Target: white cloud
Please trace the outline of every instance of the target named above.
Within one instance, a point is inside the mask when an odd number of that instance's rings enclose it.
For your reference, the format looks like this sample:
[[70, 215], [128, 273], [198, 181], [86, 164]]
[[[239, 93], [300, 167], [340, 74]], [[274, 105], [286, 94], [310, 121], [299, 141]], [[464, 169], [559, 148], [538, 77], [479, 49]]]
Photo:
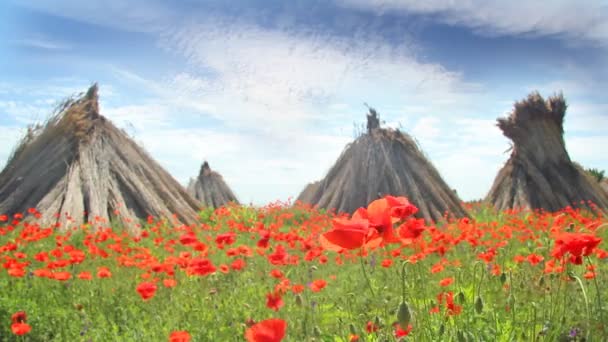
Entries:
[[[441, 65], [420, 62], [404, 47], [396, 46], [375, 37], [365, 36], [344, 39], [316, 34], [312, 36], [284, 31], [268, 30], [255, 25], [233, 22], [229, 24], [213, 19], [200, 19], [163, 33], [161, 44], [166, 50], [183, 55], [193, 67], [203, 70], [199, 75], [178, 75], [169, 82], [169, 88], [180, 89], [184, 93], [196, 93], [198, 98], [213, 106], [216, 117], [250, 126], [262, 127], [275, 134], [282, 134], [286, 128], [292, 130], [331, 119], [325, 113], [348, 107], [360, 106], [364, 101], [375, 107], [379, 104], [406, 102], [416, 106], [430, 102], [433, 110], [442, 111], [469, 102], [471, 94], [481, 91], [480, 85], [464, 82], [461, 74], [444, 69]], [[378, 109], [388, 121], [401, 114], [379, 107]], [[362, 108], [345, 119], [363, 121]]]
[[555, 0], [550, 2], [530, 1], [524, 0], [502, 1], [469, 0], [465, 1], [437, 0], [418, 1], [414, 0], [335, 0], [340, 5], [375, 11], [379, 13], [386, 13], [392, 11], [400, 11], [412, 13], [433, 15], [440, 20], [448, 24], [465, 26], [477, 30], [480, 34], [489, 35], [506, 35], [557, 36], [565, 38], [571, 42], [584, 41], [591, 42], [604, 46], [608, 46], [608, 4], [604, 1]]
[[16, 146], [17, 142], [20, 140], [24, 133], [23, 129], [18, 127], [12, 126], [0, 126], [0, 170], [3, 168], [8, 158]]

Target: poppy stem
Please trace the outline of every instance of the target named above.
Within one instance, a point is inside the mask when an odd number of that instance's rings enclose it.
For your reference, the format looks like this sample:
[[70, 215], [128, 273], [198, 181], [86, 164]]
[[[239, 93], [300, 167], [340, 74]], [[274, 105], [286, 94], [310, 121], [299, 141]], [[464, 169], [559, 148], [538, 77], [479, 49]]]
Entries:
[[571, 271], [568, 275], [568, 276], [576, 280], [582, 292], [585, 304], [586, 312], [587, 315], [586, 340], [589, 340], [589, 336], [591, 329], [591, 317], [589, 307], [589, 303], [586, 291], [583, 283], [581, 279], [572, 272]]
[[[601, 322], [605, 322], [603, 312], [602, 301], [600, 293], [600, 291], [597, 280], [597, 277], [594, 276], [593, 278], [595, 289], [596, 289], [597, 305], [600, 312], [600, 316]], [[589, 256], [587, 256], [587, 260], [588, 264], [594, 273], [595, 275], [595, 268]], [[605, 337], [606, 331], [606, 326], [603, 326], [602, 332]]]
[[361, 256], [360, 259], [362, 271], [367, 284], [369, 289], [371, 293], [374, 298], [376, 297], [375, 292], [373, 289], [371, 282], [367, 273], [363, 259], [363, 256]]
[[402, 301], [405, 301], [406, 293], [406, 267], [409, 262], [408, 261], [404, 261], [402, 264], [402, 270], [401, 274], [402, 282], [401, 281], [402, 289]]

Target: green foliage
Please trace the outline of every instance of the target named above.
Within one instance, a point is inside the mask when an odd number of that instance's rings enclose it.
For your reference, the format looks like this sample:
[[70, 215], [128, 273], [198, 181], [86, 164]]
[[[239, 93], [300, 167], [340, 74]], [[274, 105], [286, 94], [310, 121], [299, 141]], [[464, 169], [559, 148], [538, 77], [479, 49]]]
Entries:
[[590, 168], [585, 170], [590, 174], [596, 179], [598, 183], [602, 181], [605, 177], [605, 170], [601, 170], [594, 168]]
[[[144, 227], [149, 236], [136, 239], [120, 232], [92, 235], [79, 231], [73, 232], [69, 240], [62, 242], [57, 231], [47, 238], [26, 243], [22, 235], [24, 228], [10, 230], [0, 223], [0, 257], [5, 262], [19, 252], [26, 255], [28, 274], [21, 278], [10, 277], [5, 268], [0, 268], [0, 341], [165, 341], [172, 331], [187, 330], [195, 341], [242, 341], [248, 320], [260, 321], [269, 318], [282, 318], [288, 322], [286, 341], [348, 341], [351, 334], [360, 335], [360, 341], [396, 341], [394, 323], [412, 324], [412, 332], [400, 341], [508, 341], [521, 340], [560, 341], [576, 330], [579, 341], [587, 335], [590, 341], [606, 340], [608, 308], [602, 299], [608, 298], [608, 263], [591, 254], [583, 265], [565, 264], [570, 273], [545, 273], [545, 267], [552, 258], [553, 238], [551, 230], [573, 226], [582, 231], [593, 228], [604, 241], [600, 247], [607, 249], [608, 229], [596, 228], [607, 224], [603, 218], [570, 214], [543, 215], [498, 213], [481, 204], [473, 210], [473, 219], [445, 225], [432, 240], [428, 231], [424, 237], [427, 248], [441, 235], [446, 239], [444, 253], [419, 246], [390, 246], [374, 251], [362, 258], [327, 252], [308, 261], [305, 242], [315, 243], [319, 233], [328, 229], [332, 216], [301, 208], [272, 208], [232, 207], [216, 210], [207, 208], [201, 211], [201, 221], [210, 228], [195, 227], [192, 232], [210, 248], [204, 254], [219, 270], [207, 276], [190, 276], [178, 266], [173, 267], [174, 275], [153, 271], [152, 265], [167, 263], [183, 253], [199, 254], [193, 248], [178, 243], [185, 231], [162, 225]], [[48, 262], [69, 259], [70, 248], [85, 251], [85, 261], [65, 266], [73, 277], [65, 282], [34, 276], [31, 272], [48, 266]], [[274, 269], [280, 269], [291, 284], [304, 284], [305, 290], [297, 296], [290, 286], [283, 295], [284, 306], [277, 312], [265, 306], [267, 296], [281, 281], [268, 275]], [[264, 255], [229, 255], [228, 251], [245, 245], [254, 250], [259, 237], [257, 225], [273, 232], [271, 245]], [[24, 337], [15, 337], [10, 330], [11, 314], [25, 310], [33, 330]], [[299, 257], [297, 263], [280, 266], [271, 265], [266, 257], [275, 251], [278, 244], [286, 247], [289, 254]], [[153, 298], [144, 302], [135, 289], [140, 282], [158, 280], [158, 290]], [[237, 241], [220, 249], [214, 243], [216, 235], [235, 231]], [[439, 299], [439, 293], [452, 292], [454, 304], [461, 308], [459, 314], [449, 314], [445, 298]], [[539, 254], [544, 260], [535, 265], [514, 261], [516, 255]], [[220, 264], [229, 265], [236, 259], [245, 259], [246, 267], [224, 273], [219, 271]], [[60, 250], [64, 253], [43, 263], [34, 258], [37, 253]], [[317, 279], [324, 279], [328, 285], [319, 292], [312, 292], [308, 284]], [[489, 262], [482, 261], [479, 256], [496, 246], [496, 256]], [[109, 278], [96, 278], [98, 267], [108, 267], [113, 275]], [[92, 272], [93, 280], [81, 280], [76, 277], [82, 271]], [[164, 288], [162, 279], [176, 279], [177, 287]], [[596, 278], [586, 278], [590, 262], [594, 262]], [[107, 251], [107, 257], [94, 254], [90, 246]], [[440, 280], [454, 277], [453, 285], [441, 286]], [[370, 322], [378, 327], [377, 332], [367, 333]], [[2, 248], [17, 241], [17, 250]], [[409, 258], [422, 253], [424, 257], [414, 262]], [[384, 260], [393, 260], [388, 267], [381, 266]], [[438, 264], [443, 270], [434, 272]]]

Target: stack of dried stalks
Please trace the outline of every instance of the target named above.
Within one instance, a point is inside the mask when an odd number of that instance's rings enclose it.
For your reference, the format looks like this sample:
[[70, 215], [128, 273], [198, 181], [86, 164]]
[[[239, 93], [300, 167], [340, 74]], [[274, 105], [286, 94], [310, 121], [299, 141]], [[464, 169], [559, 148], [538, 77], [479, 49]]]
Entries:
[[323, 208], [352, 213], [360, 207], [365, 207], [370, 202], [385, 195], [404, 196], [420, 208], [417, 216], [430, 221], [440, 221], [447, 212], [453, 217], [463, 217], [467, 214], [455, 192], [446, 184], [437, 170], [425, 156], [410, 136], [398, 130], [380, 128], [377, 113], [371, 108], [368, 117], [367, 132], [348, 145], [323, 180], [308, 185], [300, 195], [297, 200]]
[[218, 173], [211, 170], [207, 161], [205, 161], [201, 168], [198, 176], [195, 180], [191, 180], [188, 186], [188, 192], [195, 198], [202, 203], [203, 206], [217, 208], [225, 205], [230, 202], [238, 203], [238, 200], [232, 191], [225, 182], [222, 176]]
[[556, 211], [567, 206], [590, 200], [602, 208], [608, 208], [608, 195], [602, 191], [600, 185], [581, 167], [571, 161], [566, 149], [563, 136], [563, 123], [567, 106], [562, 94], [550, 97], [545, 101], [537, 92], [533, 92], [525, 99], [515, 103], [514, 109], [508, 117], [498, 119], [498, 127], [502, 130], [504, 135], [514, 142], [510, 158], [499, 172], [486, 199], [500, 210], [515, 208], [544, 209], [550, 211]]
[[29, 208], [36, 208], [42, 215], [42, 225], [59, 223], [64, 227], [89, 222], [108, 222], [117, 215], [125, 222], [133, 222], [130, 228], [134, 229], [136, 223], [150, 215], [169, 218], [174, 214], [182, 223], [196, 223], [198, 204], [175, 179], [155, 161], [124, 132], [116, 127], [99, 113], [97, 84], [95, 84], [84, 94], [67, 100], [61, 105], [45, 124], [31, 128], [13, 153], [0, 175], [0, 213], [10, 214], [25, 211]]

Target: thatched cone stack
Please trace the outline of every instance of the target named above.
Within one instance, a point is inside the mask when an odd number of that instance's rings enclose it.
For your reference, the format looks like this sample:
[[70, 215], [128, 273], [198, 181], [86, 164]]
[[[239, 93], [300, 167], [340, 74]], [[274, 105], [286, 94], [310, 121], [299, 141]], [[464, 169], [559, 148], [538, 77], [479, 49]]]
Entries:
[[42, 224], [60, 223], [63, 228], [87, 222], [107, 222], [117, 214], [126, 222], [134, 222], [126, 228], [136, 230], [136, 224], [149, 215], [168, 218], [174, 215], [183, 223], [196, 223], [198, 205], [186, 190], [125, 133], [99, 114], [97, 84], [79, 98], [67, 100], [48, 121], [45, 125], [39, 126], [29, 132], [9, 159], [5, 168], [0, 174], [0, 213], [10, 214], [25, 211], [29, 208], [36, 208], [42, 215]]
[[309, 184], [297, 200], [324, 208], [351, 213], [361, 207], [366, 207], [368, 203], [385, 195], [404, 196], [419, 208], [418, 217], [431, 221], [440, 221], [446, 212], [456, 217], [467, 216], [456, 193], [447, 185], [433, 165], [427, 159], [410, 136], [398, 130], [380, 128], [379, 120], [376, 112], [371, 108], [368, 117], [367, 132], [348, 145], [324, 179], [316, 183]]
[[601, 189], [599, 184], [578, 165], [571, 161], [566, 149], [563, 137], [563, 122], [567, 106], [562, 94], [550, 97], [545, 101], [537, 92], [533, 92], [525, 99], [516, 103], [510, 117], [498, 119], [498, 127], [502, 130], [504, 135], [513, 141], [512, 153], [505, 165], [499, 172], [486, 199], [499, 210], [514, 208], [544, 209], [550, 211], [556, 211], [567, 206], [590, 200], [602, 208], [608, 208], [608, 197]]
[[237, 198], [225, 182], [223, 178], [219, 173], [212, 171], [206, 160], [202, 166], [199, 174], [196, 180], [191, 180], [188, 186], [188, 192], [204, 206], [216, 208], [220, 207], [230, 202], [238, 203]]
[[320, 181], [316, 181], [306, 185], [306, 187], [302, 191], [297, 198], [297, 202], [298, 201], [305, 203], [311, 203], [318, 188], [321, 182]]

